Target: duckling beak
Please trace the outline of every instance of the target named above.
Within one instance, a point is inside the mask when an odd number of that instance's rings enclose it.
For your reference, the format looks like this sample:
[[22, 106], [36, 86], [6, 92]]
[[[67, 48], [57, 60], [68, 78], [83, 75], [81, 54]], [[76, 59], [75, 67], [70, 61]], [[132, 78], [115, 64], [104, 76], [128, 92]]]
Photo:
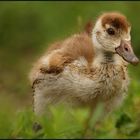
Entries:
[[137, 65], [139, 62], [139, 60], [136, 55], [135, 55], [131, 45], [131, 42], [130, 41], [126, 41], [122, 40], [120, 46], [115, 49], [118, 54], [126, 61], [134, 65]]

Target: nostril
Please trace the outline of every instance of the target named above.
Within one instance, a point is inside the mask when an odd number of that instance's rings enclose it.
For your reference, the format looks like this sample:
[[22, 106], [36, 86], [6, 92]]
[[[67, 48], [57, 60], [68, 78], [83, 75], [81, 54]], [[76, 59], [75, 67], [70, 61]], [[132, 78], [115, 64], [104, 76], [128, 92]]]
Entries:
[[125, 51], [128, 51], [128, 48], [125, 47]]

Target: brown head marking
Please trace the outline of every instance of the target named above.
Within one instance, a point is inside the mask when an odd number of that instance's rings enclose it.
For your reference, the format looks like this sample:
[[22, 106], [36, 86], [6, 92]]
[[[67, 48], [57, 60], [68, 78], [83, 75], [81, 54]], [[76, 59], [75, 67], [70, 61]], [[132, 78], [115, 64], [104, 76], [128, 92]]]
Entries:
[[116, 29], [120, 29], [126, 32], [128, 31], [128, 26], [129, 28], [130, 24], [127, 20], [125, 16], [117, 12], [114, 12], [110, 13], [106, 13], [101, 16], [102, 20], [102, 24], [104, 28], [106, 24], [108, 24], [116, 28]]

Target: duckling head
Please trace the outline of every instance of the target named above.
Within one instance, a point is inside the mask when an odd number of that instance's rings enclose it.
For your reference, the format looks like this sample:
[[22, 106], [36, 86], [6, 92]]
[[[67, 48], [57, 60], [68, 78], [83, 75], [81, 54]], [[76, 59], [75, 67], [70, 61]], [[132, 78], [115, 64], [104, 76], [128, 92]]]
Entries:
[[139, 60], [134, 53], [131, 43], [131, 37], [130, 33], [131, 29], [131, 25], [130, 24], [125, 16], [117, 12], [111, 12], [107, 13], [104, 13], [98, 18], [92, 31], [92, 37], [93, 43], [96, 49], [107, 52], [112, 53], [116, 53], [126, 61], [129, 63], [134, 64], [138, 64]]

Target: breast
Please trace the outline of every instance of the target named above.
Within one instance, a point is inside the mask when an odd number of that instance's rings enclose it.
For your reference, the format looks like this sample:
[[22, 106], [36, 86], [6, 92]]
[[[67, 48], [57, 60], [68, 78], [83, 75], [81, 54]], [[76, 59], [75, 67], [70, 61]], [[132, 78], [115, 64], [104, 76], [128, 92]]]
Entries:
[[96, 96], [100, 96], [103, 100], [109, 99], [120, 94], [125, 94], [127, 91], [129, 82], [129, 78], [127, 72], [127, 68], [123, 66], [112, 64], [114, 63], [110, 63], [106, 64], [102, 64], [101, 67], [95, 68], [95, 71], [93, 68], [93, 73], [91, 75], [92, 80], [96, 81], [96, 83], [95, 83], [97, 88], [95, 88], [95, 90], [99, 90], [97, 92], [98, 95]]

